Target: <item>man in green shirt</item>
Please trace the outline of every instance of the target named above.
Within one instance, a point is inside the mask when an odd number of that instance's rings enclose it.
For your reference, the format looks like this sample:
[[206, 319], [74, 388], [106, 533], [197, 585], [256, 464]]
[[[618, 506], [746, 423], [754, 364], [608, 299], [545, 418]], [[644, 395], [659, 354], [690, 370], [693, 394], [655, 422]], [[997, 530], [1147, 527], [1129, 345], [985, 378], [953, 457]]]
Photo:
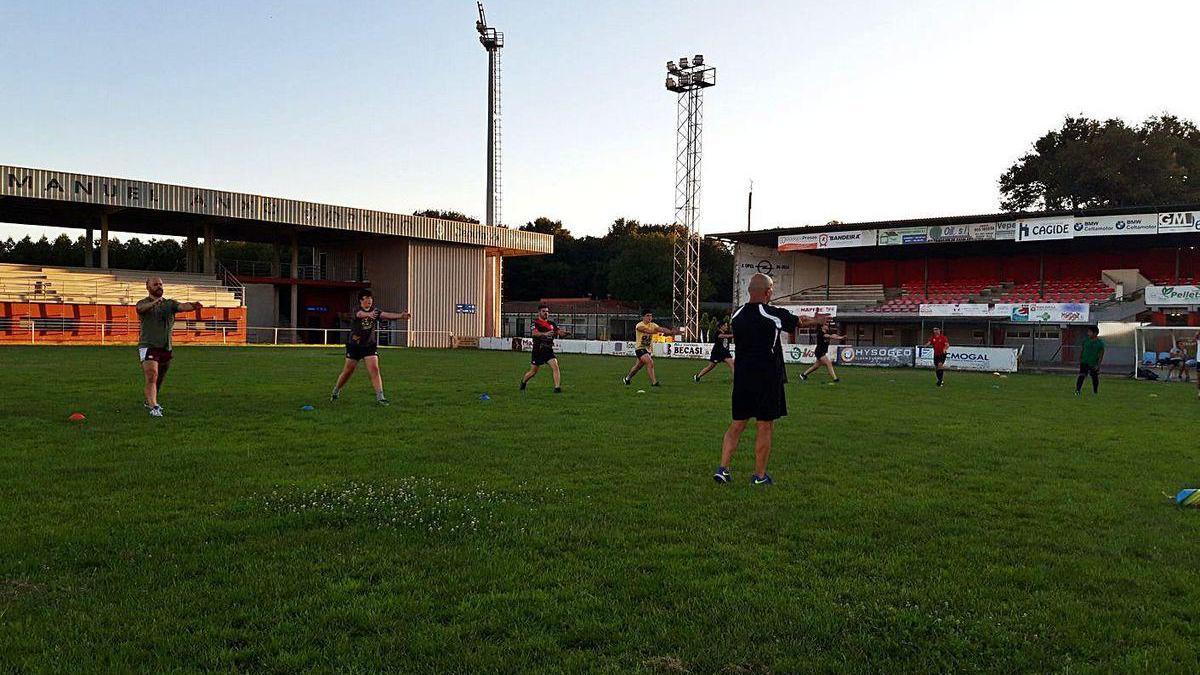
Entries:
[[1102, 362], [1105, 350], [1105, 342], [1098, 337], [1098, 327], [1093, 325], [1086, 328], [1087, 335], [1082, 344], [1079, 373], [1076, 386], [1075, 395], [1080, 395], [1085, 378], [1090, 376], [1094, 394], [1098, 394], [1099, 380], [1099, 369]]
[[163, 298], [163, 283], [160, 277], [147, 278], [146, 286], [149, 296], [135, 303], [140, 322], [139, 354], [145, 379], [145, 407], [153, 417], [163, 417], [163, 412], [157, 398], [172, 358], [172, 343], [171, 336], [176, 314], [182, 312], [199, 311], [203, 306], [198, 302], [182, 303], [176, 300]]

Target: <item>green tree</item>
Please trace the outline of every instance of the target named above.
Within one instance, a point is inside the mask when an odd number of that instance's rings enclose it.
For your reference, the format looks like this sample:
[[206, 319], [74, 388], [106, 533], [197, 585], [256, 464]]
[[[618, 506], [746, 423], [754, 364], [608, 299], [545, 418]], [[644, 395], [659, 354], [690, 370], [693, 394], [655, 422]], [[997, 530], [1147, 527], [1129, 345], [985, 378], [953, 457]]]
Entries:
[[1084, 117], [1067, 117], [1060, 129], [1050, 131], [1036, 141], [1031, 152], [1022, 157], [1000, 177], [1001, 205], [1005, 210], [1038, 209], [1068, 209], [1197, 202], [1200, 197], [1200, 132], [1194, 123], [1169, 115], [1149, 118], [1139, 126], [1130, 126], [1117, 118], [1102, 122]]
[[412, 212], [414, 216], [428, 217], [467, 223], [481, 223], [478, 219], [456, 211], [445, 211], [434, 209], [426, 209]]

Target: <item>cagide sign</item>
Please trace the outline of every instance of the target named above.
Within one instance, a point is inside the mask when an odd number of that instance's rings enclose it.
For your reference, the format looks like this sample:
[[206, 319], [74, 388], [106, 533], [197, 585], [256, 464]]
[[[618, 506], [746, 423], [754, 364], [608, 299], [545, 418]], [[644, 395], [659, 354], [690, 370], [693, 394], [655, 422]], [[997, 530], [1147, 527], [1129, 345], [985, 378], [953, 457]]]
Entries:
[[[1017, 372], [1017, 350], [1012, 348], [964, 347], [953, 346], [948, 350], [946, 365], [949, 369], [994, 372]], [[922, 368], [934, 368], [933, 358], [934, 354], [932, 347], [920, 347], [916, 357], [916, 366]]]
[[1065, 239], [1074, 238], [1074, 217], [1056, 217], [1054, 218], [1042, 218], [1022, 220], [1018, 221], [1016, 231], [1016, 240], [1020, 242]]
[[1200, 305], [1200, 286], [1148, 286], [1145, 289], [1145, 303], [1151, 307], [1174, 306], [1195, 306]]

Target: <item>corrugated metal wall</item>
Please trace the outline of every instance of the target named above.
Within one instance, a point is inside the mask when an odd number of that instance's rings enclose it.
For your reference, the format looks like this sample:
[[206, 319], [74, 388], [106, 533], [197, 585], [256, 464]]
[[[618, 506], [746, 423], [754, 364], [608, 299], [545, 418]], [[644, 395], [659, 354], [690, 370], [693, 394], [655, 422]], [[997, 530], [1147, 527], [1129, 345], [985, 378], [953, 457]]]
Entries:
[[[465, 246], [409, 241], [408, 269], [409, 308], [413, 315], [409, 328], [414, 332], [411, 344], [415, 346], [434, 346], [438, 338], [424, 331], [450, 331], [457, 337], [484, 337], [484, 315], [487, 269], [485, 249], [475, 246]], [[457, 304], [474, 304], [478, 308], [475, 314], [455, 313]]]
[[362, 247], [365, 265], [375, 301], [380, 308], [389, 311], [402, 311], [409, 308], [409, 239], [388, 239], [370, 242]]
[[370, 210], [135, 180], [0, 165], [0, 196], [13, 196], [254, 220], [269, 224], [288, 224], [462, 243], [540, 253], [553, 253], [553, 236], [512, 229]]

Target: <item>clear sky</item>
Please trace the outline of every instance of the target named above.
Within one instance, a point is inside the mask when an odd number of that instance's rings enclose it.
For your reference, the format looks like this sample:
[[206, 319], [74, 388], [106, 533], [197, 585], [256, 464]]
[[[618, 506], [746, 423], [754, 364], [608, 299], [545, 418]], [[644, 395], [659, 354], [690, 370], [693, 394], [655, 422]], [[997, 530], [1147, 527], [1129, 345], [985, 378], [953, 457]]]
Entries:
[[[576, 234], [602, 234], [616, 216], [665, 223], [673, 218], [674, 95], [664, 90], [665, 61], [701, 52], [718, 71], [718, 85], [706, 92], [702, 232], [744, 228], [746, 183], [755, 180], [755, 228], [998, 211], [997, 177], [1040, 136], [1070, 113], [1135, 121], [1166, 111], [1200, 121], [1193, 28], [1200, 23], [1200, 3], [1192, 1], [926, 0], [759, 1], [487, 0], [488, 20], [506, 34], [503, 67], [504, 222], [517, 226], [542, 214], [562, 221]], [[160, 181], [402, 212], [434, 207], [484, 215], [486, 56], [473, 29], [474, 0], [326, 2], [304, 1], [182, 2], [121, 0], [53, 2], [0, 1], [0, 163]], [[0, 224], [0, 237], [43, 231]]]

